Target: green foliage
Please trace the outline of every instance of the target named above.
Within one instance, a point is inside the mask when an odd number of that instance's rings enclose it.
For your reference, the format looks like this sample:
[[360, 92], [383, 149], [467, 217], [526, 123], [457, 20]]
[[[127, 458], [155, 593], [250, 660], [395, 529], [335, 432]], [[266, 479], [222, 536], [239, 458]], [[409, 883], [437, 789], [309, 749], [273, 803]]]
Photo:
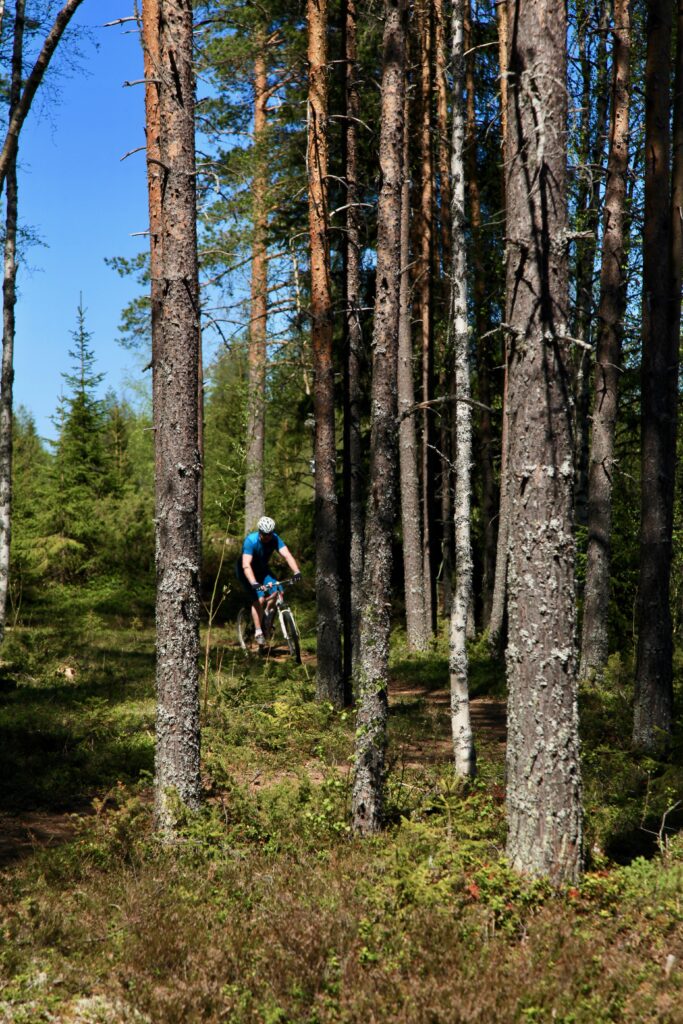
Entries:
[[[435, 759], [417, 755], [421, 744], [438, 744], [449, 731], [446, 708], [406, 694], [391, 704], [388, 797], [391, 826], [375, 839], [360, 842], [348, 833], [350, 758], [353, 746], [353, 716], [316, 703], [305, 666], [242, 658], [223, 627], [215, 629], [203, 730], [204, 800], [201, 811], [184, 815], [181, 843], [165, 848], [154, 835], [149, 791], [153, 705], [152, 636], [133, 623], [113, 629], [105, 611], [87, 613], [91, 597], [57, 628], [10, 629], [5, 647], [0, 702], [0, 750], [7, 752], [2, 810], [35, 804], [78, 810], [69, 820], [72, 841], [33, 852], [5, 869], [0, 880], [0, 981], [4, 1011], [12, 1020], [83, 1019], [88, 1006], [104, 1021], [221, 1021], [248, 1024], [272, 1020], [326, 1024], [404, 1020], [421, 1024], [491, 1021], [560, 1020], [569, 1024], [674, 1022], [683, 991], [683, 975], [666, 959], [683, 939], [683, 849], [679, 834], [666, 833], [666, 843], [620, 867], [603, 854], [599, 867], [560, 894], [539, 880], [521, 878], [505, 861], [504, 767], [495, 743], [480, 735], [479, 777], [464, 783], [453, 775], [448, 750]], [[620, 693], [628, 685], [629, 665], [614, 659], [600, 689], [582, 695], [589, 822], [597, 820], [607, 840], [622, 827], [608, 808], [620, 808], [623, 794], [597, 781], [607, 773], [599, 744], [610, 751], [610, 768], [624, 785], [626, 764], [619, 759]], [[446, 667], [442, 653], [413, 659], [417, 683], [437, 698]], [[653, 774], [650, 789], [630, 796], [647, 823], [663, 766], [641, 765]], [[410, 682], [410, 658], [398, 643], [399, 690]], [[481, 676], [496, 684], [496, 672], [481, 665]]]
[[135, 782], [141, 770], [151, 768], [153, 749], [152, 740], [153, 704], [146, 694], [152, 663], [151, 638], [138, 635], [122, 642], [93, 612], [75, 617], [69, 628], [17, 627], [9, 631], [3, 646], [3, 659], [0, 680], [0, 805], [4, 807], [73, 807], [82, 804], [93, 792], [109, 788], [118, 778]]
[[221, 351], [207, 369], [205, 393], [205, 428], [204, 530], [209, 540], [214, 536], [222, 538], [226, 532], [241, 534], [244, 517], [245, 450], [246, 428], [246, 351], [242, 344]]
[[133, 276], [138, 284], [143, 289], [143, 293], [129, 302], [122, 311], [118, 339], [123, 348], [133, 351], [151, 351], [151, 305], [148, 293], [150, 280], [149, 265], [149, 253], [145, 251], [130, 259], [119, 257], [105, 258], [105, 263], [121, 277]]

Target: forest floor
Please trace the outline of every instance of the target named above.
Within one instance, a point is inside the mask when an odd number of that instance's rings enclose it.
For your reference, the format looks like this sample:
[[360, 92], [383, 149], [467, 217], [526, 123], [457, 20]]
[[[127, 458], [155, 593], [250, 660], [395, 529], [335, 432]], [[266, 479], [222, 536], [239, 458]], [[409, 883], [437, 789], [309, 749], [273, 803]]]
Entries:
[[183, 824], [183, 842], [173, 849], [159, 845], [151, 826], [154, 720], [152, 631], [145, 623], [93, 615], [14, 629], [4, 644], [0, 666], [0, 1024], [110, 1024], [114, 1022], [268, 1024], [523, 1022], [683, 1022], [683, 822], [670, 809], [683, 794], [681, 758], [665, 763], [634, 759], [627, 747], [631, 671], [627, 659], [614, 658], [604, 684], [581, 695], [588, 870], [579, 884], [555, 893], [546, 883], [517, 877], [505, 864], [505, 703], [503, 667], [474, 645], [471, 654], [472, 712], [478, 750], [478, 778], [465, 784], [452, 774], [445, 639], [428, 656], [409, 655], [398, 633], [392, 647], [386, 831], [373, 841], [357, 841], [348, 830], [354, 715], [315, 703], [314, 642], [306, 641], [302, 666], [295, 666], [280, 652], [269, 658], [245, 658], [235, 645], [231, 624], [214, 629], [202, 677], [204, 807]]

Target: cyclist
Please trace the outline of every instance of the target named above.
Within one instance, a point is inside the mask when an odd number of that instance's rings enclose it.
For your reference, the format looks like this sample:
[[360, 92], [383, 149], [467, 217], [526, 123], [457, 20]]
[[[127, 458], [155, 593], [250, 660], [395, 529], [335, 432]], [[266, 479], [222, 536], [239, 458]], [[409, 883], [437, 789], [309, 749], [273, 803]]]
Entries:
[[275, 578], [269, 573], [269, 561], [275, 550], [286, 561], [296, 582], [302, 578], [297, 562], [282, 539], [275, 531], [275, 521], [267, 516], [262, 516], [257, 523], [257, 530], [248, 534], [243, 542], [242, 553], [236, 564], [236, 575], [251, 598], [251, 612], [255, 630], [255, 639], [257, 644], [262, 647], [266, 641], [263, 628], [263, 617], [265, 609], [275, 601], [275, 589], [266, 595], [258, 589], [261, 585], [276, 582]]

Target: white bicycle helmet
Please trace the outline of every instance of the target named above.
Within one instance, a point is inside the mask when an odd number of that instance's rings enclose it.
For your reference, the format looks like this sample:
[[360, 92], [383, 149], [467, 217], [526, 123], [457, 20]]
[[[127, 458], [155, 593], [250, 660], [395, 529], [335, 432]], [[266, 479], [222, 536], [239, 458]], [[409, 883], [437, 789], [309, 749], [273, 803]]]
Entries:
[[275, 531], [275, 521], [271, 518], [267, 516], [262, 516], [257, 523], [257, 528], [260, 532], [269, 534]]

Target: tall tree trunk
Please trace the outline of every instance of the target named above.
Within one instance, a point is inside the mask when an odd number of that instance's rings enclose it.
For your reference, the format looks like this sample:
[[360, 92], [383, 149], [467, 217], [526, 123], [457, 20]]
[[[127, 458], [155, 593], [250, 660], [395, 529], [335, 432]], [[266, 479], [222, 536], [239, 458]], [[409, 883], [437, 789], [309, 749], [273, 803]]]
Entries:
[[638, 643], [635, 687], [634, 746], [652, 753], [668, 743], [672, 726], [673, 702], [672, 660], [673, 645], [669, 587], [671, 566], [679, 338], [672, 329], [672, 307], [680, 305], [680, 295], [671, 294], [676, 275], [672, 267], [669, 133], [672, 6], [665, 0], [651, 0], [648, 5], [646, 70], [645, 75], [645, 216], [643, 238], [643, 349], [641, 373], [642, 404], [640, 569], [638, 599]]
[[361, 299], [361, 230], [362, 220], [358, 174], [358, 125], [360, 117], [360, 97], [357, 60], [357, 17], [355, 0], [345, 0], [344, 21], [344, 83], [346, 119], [344, 123], [344, 159], [347, 190], [346, 231], [344, 249], [345, 339], [344, 404], [344, 481], [346, 540], [345, 547], [348, 552], [346, 595], [344, 619], [344, 684], [345, 704], [351, 704], [351, 682], [359, 657], [361, 592], [363, 568], [363, 530], [364, 526], [362, 476], [361, 406], [362, 397], [361, 366], [363, 339], [360, 311]]
[[264, 464], [265, 448], [267, 297], [267, 220], [268, 156], [266, 145], [268, 91], [264, 33], [260, 30], [257, 35], [257, 51], [254, 63], [254, 129], [253, 133], [254, 169], [252, 184], [253, 235], [250, 292], [250, 324], [249, 333], [245, 505], [245, 532], [253, 530], [265, 511]]
[[612, 484], [615, 465], [615, 438], [621, 353], [621, 336], [625, 302], [624, 260], [625, 256], [625, 207], [628, 160], [630, 50], [630, 0], [614, 0], [613, 69], [610, 142], [605, 193], [594, 393], [588, 491], [588, 537], [580, 670], [581, 679], [600, 672], [607, 662], [612, 504]]
[[419, 327], [422, 376], [422, 401], [424, 405], [422, 413], [421, 464], [422, 496], [422, 548], [425, 604], [427, 619], [432, 629], [435, 623], [434, 562], [434, 507], [434, 485], [435, 471], [433, 413], [428, 403], [433, 399], [432, 290], [433, 170], [431, 135], [431, 4], [424, 0], [417, 0], [415, 7], [419, 52], [417, 92], [418, 102], [415, 128], [417, 140], [416, 211], [414, 227], [415, 294], [416, 300], [414, 317]]
[[[450, 146], [448, 128], [447, 29], [443, 0], [433, 0], [434, 28], [434, 89], [436, 101], [436, 150], [439, 186], [438, 217], [434, 233], [434, 276], [438, 282], [441, 268], [441, 287], [437, 289], [438, 298], [444, 309], [446, 319], [450, 300], [450, 280], [452, 256], [451, 228]], [[453, 484], [454, 412], [449, 403], [442, 406], [439, 420], [440, 482], [439, 486], [441, 507], [441, 568], [440, 572], [442, 609], [443, 617], [450, 617], [453, 594]], [[452, 379], [453, 363], [447, 331], [440, 345], [439, 362], [439, 397], [454, 393], [455, 385]]]
[[417, 434], [414, 412], [415, 398], [414, 389], [409, 267], [410, 259], [410, 205], [409, 140], [409, 107], [406, 99], [404, 111], [402, 198], [401, 202], [400, 307], [398, 334], [398, 395], [399, 429], [400, 495], [403, 547], [404, 581], [407, 636], [409, 649], [423, 651], [428, 649], [431, 628], [426, 616], [421, 542]]
[[404, 122], [406, 0], [386, 0], [382, 66], [380, 152], [381, 187], [379, 196], [376, 289], [373, 335], [372, 404], [370, 451], [370, 489], [367, 517], [360, 657], [354, 782], [352, 797], [353, 830], [362, 835], [376, 833], [381, 826], [388, 703], [387, 689], [390, 622], [392, 554], [391, 542], [396, 513], [397, 463], [396, 443], [398, 322], [399, 318], [402, 159]]
[[[150, 187], [151, 268], [160, 278], [152, 281], [152, 297], [157, 306], [153, 320], [153, 400], [156, 496], [155, 504], [157, 592], [157, 704], [155, 782], [155, 807], [157, 826], [170, 838], [176, 833], [177, 802], [194, 809], [200, 800], [200, 746], [198, 686], [200, 559], [199, 511], [201, 471], [198, 431], [199, 299], [197, 268], [192, 4], [187, 0], [145, 0], [143, 7], [143, 35], [151, 44], [148, 58], [155, 62], [158, 124], [148, 125], [148, 179], [153, 177], [149, 162], [156, 160], [154, 139], [158, 136], [158, 158], [162, 173], [160, 196]], [[158, 223], [159, 249], [153, 238]]]
[[509, 99], [508, 117], [510, 146], [507, 186], [508, 293], [511, 342], [509, 377], [510, 459], [509, 634], [507, 656], [509, 694], [507, 762], [508, 856], [516, 870], [549, 878], [557, 886], [576, 879], [580, 871], [582, 835], [575, 637], [572, 425], [568, 331], [566, 161], [567, 92], [566, 87], [566, 20], [564, 0], [510, 0]]
[[447, 36], [444, 9], [444, 0], [433, 0], [433, 7], [435, 31], [434, 45], [435, 49], [435, 80], [437, 131], [437, 148], [439, 177], [441, 261], [444, 277], [447, 278], [451, 268], [451, 195], [448, 129], [447, 66], [446, 54], [447, 46]]
[[[489, 623], [489, 645], [495, 652], [499, 647], [502, 639], [506, 605], [509, 525], [509, 499], [508, 476], [509, 457], [508, 398], [508, 336], [506, 328], [503, 334], [504, 377], [502, 399], [501, 451], [497, 537], [494, 580]], [[500, 78], [501, 155], [504, 179], [506, 175], [508, 147], [508, 0], [503, 0], [497, 5], [498, 43]], [[504, 180], [502, 191], [504, 205], [506, 185]], [[506, 310], [506, 323], [509, 316], [509, 299]]]
[[[16, 148], [9, 162], [6, 178], [6, 206], [3, 287], [3, 324], [2, 375], [0, 389], [0, 643], [4, 637], [6, 621], [9, 584], [12, 511], [12, 469], [14, 350], [17, 261], [16, 251], [18, 207], [17, 154]], [[25, 0], [16, 0], [9, 102], [9, 115], [10, 121], [21, 94], [25, 16]]]
[[[578, 42], [582, 79], [581, 118], [579, 149], [579, 185], [577, 201], [577, 217], [580, 228], [589, 235], [576, 240], [575, 286], [576, 298], [572, 336], [586, 344], [592, 344], [593, 297], [599, 213], [599, 195], [604, 161], [605, 133], [608, 105], [607, 72], [607, 39], [611, 4], [604, 0], [597, 0], [595, 8], [599, 29], [596, 57], [591, 54], [590, 35], [594, 31], [590, 14], [582, 3], [579, 8]], [[589, 350], [583, 346], [575, 346], [575, 502], [576, 522], [581, 525], [587, 525], [589, 458], [589, 415], [590, 397]], [[595, 88], [593, 88], [593, 64], [597, 64]]]
[[483, 558], [481, 590], [483, 628], [487, 627], [490, 621], [495, 572], [496, 548], [496, 488], [493, 463], [494, 441], [490, 408], [492, 404], [490, 316], [488, 312], [486, 270], [483, 257], [481, 202], [477, 161], [477, 132], [475, 102], [475, 61], [471, 13], [472, 5], [469, 1], [465, 14], [465, 48], [468, 52], [465, 65], [466, 85], [467, 184], [469, 196], [471, 229], [476, 346], [477, 394], [480, 405], [477, 418], [478, 452], [477, 464], [480, 472], [483, 545]]
[[162, 242], [162, 171], [160, 141], [161, 128], [159, 103], [160, 81], [160, 19], [159, 0], [146, 0], [142, 28], [142, 37], [145, 85], [145, 127], [149, 220], [152, 341], [152, 366], [155, 359], [155, 342], [159, 338], [161, 329], [161, 296], [160, 291], [162, 280], [161, 246]]
[[338, 537], [336, 481], [336, 451], [333, 348], [333, 316], [330, 275], [327, 193], [328, 158], [327, 125], [328, 110], [327, 67], [327, 0], [307, 0], [309, 81], [307, 164], [308, 168], [311, 263], [311, 327], [314, 377], [315, 459], [316, 606], [317, 614], [317, 698], [342, 707], [344, 700], [341, 658], [340, 586], [337, 557]]
[[464, 158], [466, 123], [463, 95], [465, 79], [464, 36], [465, 0], [454, 0], [452, 14], [453, 125], [452, 134], [452, 228], [453, 256], [451, 286], [451, 328], [454, 345], [456, 396], [456, 467], [454, 512], [455, 536], [456, 586], [450, 621], [449, 667], [451, 699], [451, 721], [456, 773], [461, 776], [474, 776], [476, 761], [469, 706], [467, 634], [467, 625], [472, 597], [472, 557], [470, 527], [471, 513], [471, 467], [472, 461], [469, 344], [467, 309], [467, 278], [465, 220], [465, 189]]

